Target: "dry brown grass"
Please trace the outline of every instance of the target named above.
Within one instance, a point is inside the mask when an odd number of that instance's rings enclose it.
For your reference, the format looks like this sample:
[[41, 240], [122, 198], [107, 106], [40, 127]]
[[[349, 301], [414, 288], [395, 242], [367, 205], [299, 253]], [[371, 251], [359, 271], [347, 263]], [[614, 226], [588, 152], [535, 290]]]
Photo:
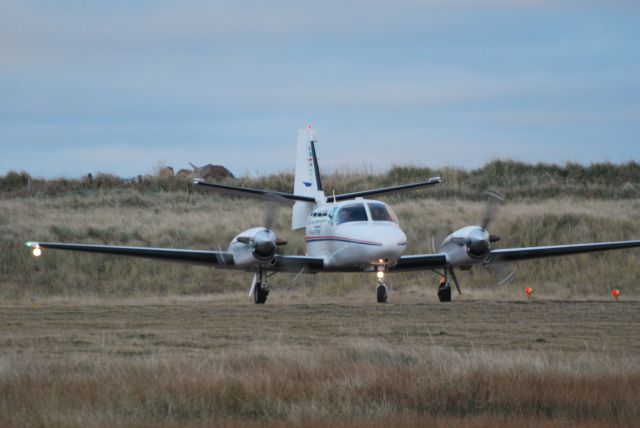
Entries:
[[640, 328], [637, 303], [565, 302], [543, 302], [535, 303], [471, 301], [452, 306], [433, 304], [372, 305], [300, 304], [259, 307], [231, 303], [126, 304], [79, 305], [71, 301], [63, 305], [44, 302], [36, 306], [1, 306], [0, 346], [0, 427], [66, 426], [408, 426], [635, 426], [640, 419]]
[[[130, 189], [26, 198], [0, 199], [0, 300], [11, 301], [27, 299], [31, 296], [109, 296], [196, 295], [245, 290], [250, 280], [249, 274], [182, 265], [112, 257], [49, 251], [39, 259], [31, 258], [22, 243], [29, 240], [105, 243], [183, 248], [224, 249], [231, 238], [240, 231], [263, 223], [264, 208], [257, 202], [225, 198], [212, 194], [177, 192], [140, 193]], [[632, 199], [604, 200], [551, 199], [539, 202], [510, 202], [503, 208], [491, 231], [502, 236], [501, 246], [520, 246], [638, 238], [640, 201]], [[463, 272], [460, 276], [466, 291], [480, 294], [515, 298], [524, 286], [534, 286], [536, 295], [559, 298], [606, 297], [612, 287], [621, 288], [624, 298], [640, 296], [640, 250], [629, 250], [607, 253], [519, 263], [517, 280], [505, 287], [496, 288], [494, 276], [482, 268], [471, 275]], [[430, 252], [429, 238], [441, 231], [479, 222], [484, 208], [484, 203], [465, 200], [418, 199], [394, 204], [409, 238], [409, 253]], [[368, 293], [375, 281], [365, 275], [319, 275], [291, 283], [292, 275], [280, 274], [273, 279], [276, 289], [289, 288], [300, 289], [306, 296], [349, 296], [360, 293]], [[430, 272], [405, 275], [391, 275], [388, 280], [398, 296], [404, 289], [424, 288], [432, 295], [436, 279]], [[304, 254], [303, 232], [289, 231], [290, 211], [282, 208], [275, 229], [290, 242], [285, 251], [290, 254]]]

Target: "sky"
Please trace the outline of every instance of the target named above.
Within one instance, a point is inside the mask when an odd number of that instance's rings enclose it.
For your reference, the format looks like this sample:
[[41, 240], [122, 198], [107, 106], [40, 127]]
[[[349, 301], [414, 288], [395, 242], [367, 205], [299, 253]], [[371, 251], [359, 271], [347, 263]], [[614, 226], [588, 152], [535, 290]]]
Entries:
[[311, 124], [318, 132], [317, 152], [322, 170], [365, 167], [382, 172], [395, 165], [476, 168], [497, 157], [529, 162], [578, 163], [640, 161], [640, 5], [639, 1], [501, 0], [396, 0], [150, 1], [2, 0], [0, 19], [0, 174], [24, 170], [37, 177], [78, 177], [93, 171], [128, 176], [150, 173], [162, 165], [188, 169], [188, 162], [223, 164], [237, 175], [253, 175], [294, 170], [297, 130]]

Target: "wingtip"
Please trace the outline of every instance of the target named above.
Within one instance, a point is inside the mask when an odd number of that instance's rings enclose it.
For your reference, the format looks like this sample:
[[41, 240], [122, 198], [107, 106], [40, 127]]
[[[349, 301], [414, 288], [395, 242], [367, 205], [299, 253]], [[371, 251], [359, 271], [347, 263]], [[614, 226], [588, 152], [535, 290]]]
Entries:
[[195, 184], [199, 184], [204, 183], [204, 180], [200, 178], [194, 178], [192, 183]]
[[26, 248], [31, 248], [39, 246], [39, 243], [37, 242], [29, 241], [24, 244]]

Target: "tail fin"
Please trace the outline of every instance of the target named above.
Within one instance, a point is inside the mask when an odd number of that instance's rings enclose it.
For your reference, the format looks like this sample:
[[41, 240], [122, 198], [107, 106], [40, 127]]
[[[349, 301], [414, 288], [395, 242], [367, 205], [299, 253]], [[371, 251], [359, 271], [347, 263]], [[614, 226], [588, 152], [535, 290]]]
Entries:
[[316, 155], [315, 146], [317, 139], [315, 130], [309, 128], [298, 131], [298, 136], [294, 191], [295, 195], [315, 197], [318, 193], [323, 191], [321, 179]]
[[[317, 140], [315, 131], [309, 127], [298, 132], [296, 164], [294, 183], [294, 195], [310, 197], [315, 198], [316, 204], [325, 202], [325, 198], [322, 185], [315, 148], [315, 144]], [[293, 206], [292, 229], [298, 229], [306, 226], [307, 217], [312, 211], [315, 204], [299, 201]]]

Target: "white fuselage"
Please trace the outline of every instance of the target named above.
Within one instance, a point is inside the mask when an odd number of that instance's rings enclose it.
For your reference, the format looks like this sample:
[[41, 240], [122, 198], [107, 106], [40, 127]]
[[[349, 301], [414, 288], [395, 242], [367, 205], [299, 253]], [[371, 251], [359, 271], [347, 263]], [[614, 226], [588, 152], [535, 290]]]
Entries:
[[389, 206], [379, 201], [357, 199], [343, 202], [325, 204], [317, 207], [308, 217], [306, 229], [306, 235], [307, 255], [311, 257], [323, 258], [326, 267], [336, 267], [357, 265], [368, 266], [384, 266], [394, 264], [406, 249], [406, 236], [399, 226], [395, 215]]

